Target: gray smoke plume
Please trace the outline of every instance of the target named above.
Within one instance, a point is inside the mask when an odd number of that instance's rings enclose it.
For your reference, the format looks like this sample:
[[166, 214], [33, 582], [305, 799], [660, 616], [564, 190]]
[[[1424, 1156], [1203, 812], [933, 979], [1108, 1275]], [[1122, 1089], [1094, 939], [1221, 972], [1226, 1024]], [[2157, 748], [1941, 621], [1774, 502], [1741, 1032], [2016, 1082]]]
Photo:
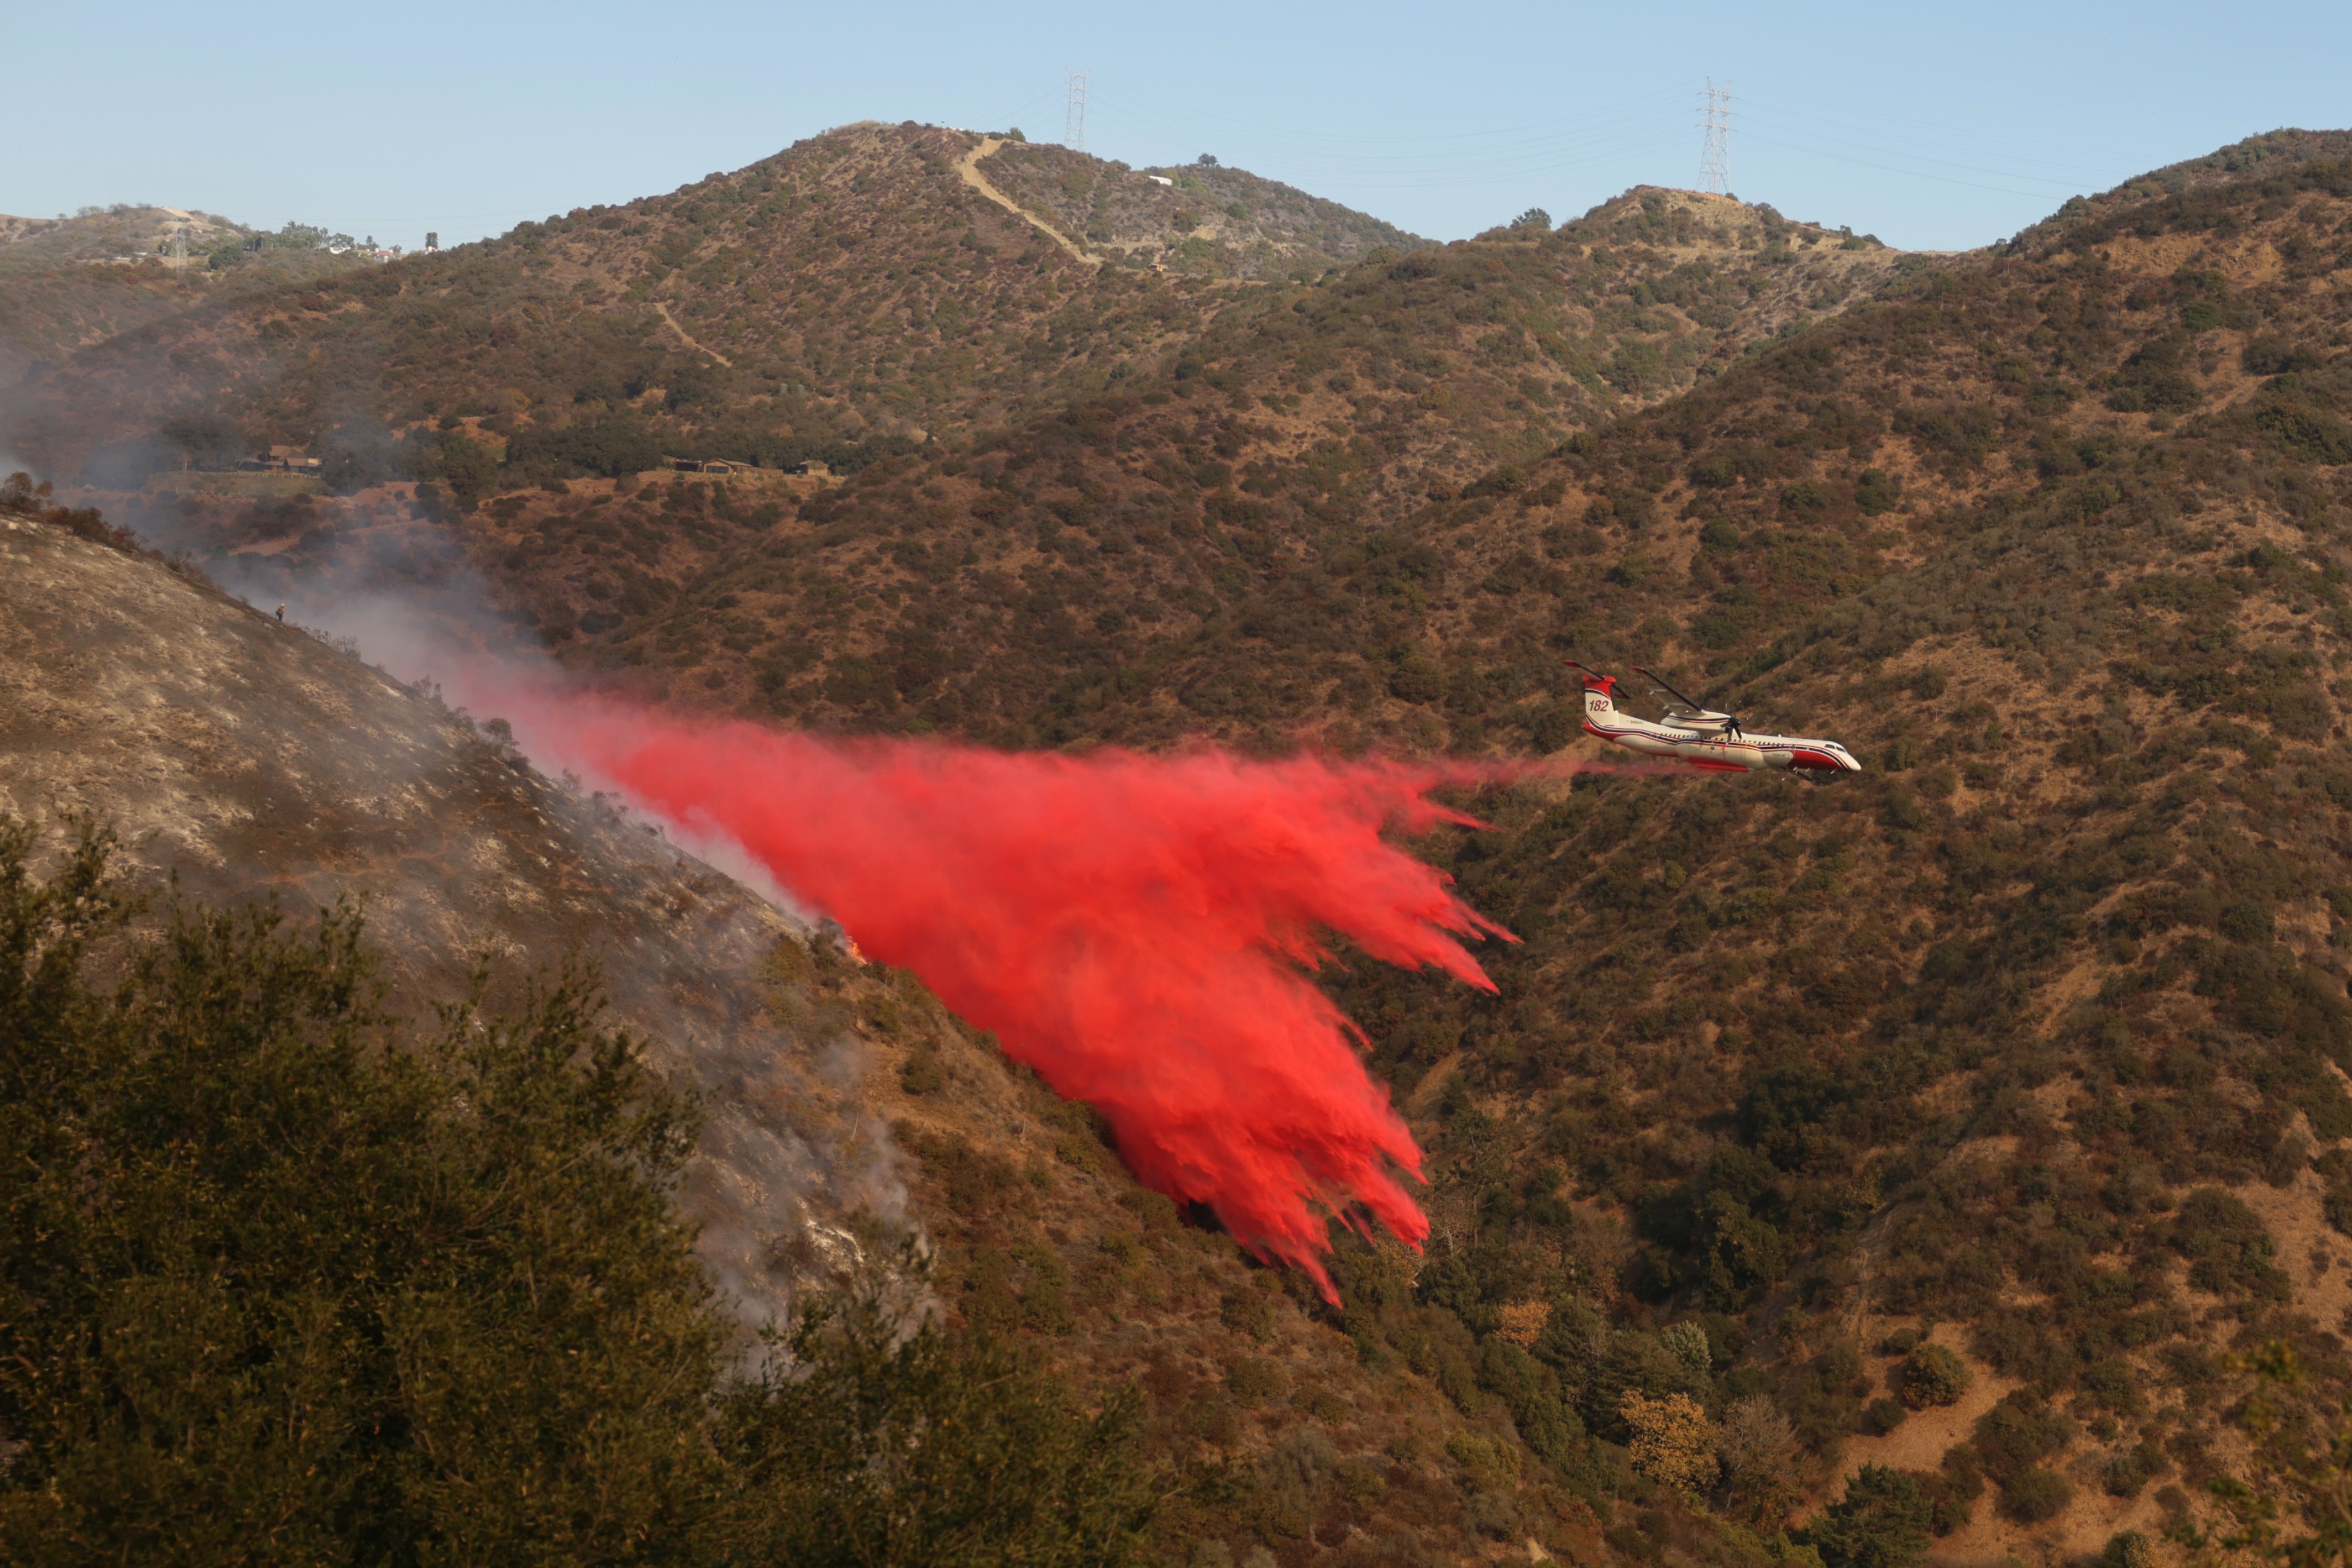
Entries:
[[[0, 676], [0, 706], [77, 715], [68, 743], [0, 750], [0, 803], [28, 816], [83, 804], [119, 818], [156, 875], [172, 870], [205, 896], [246, 897], [272, 887], [297, 907], [365, 894], [372, 934], [406, 994], [448, 994], [485, 952], [511, 980], [580, 954], [601, 964], [616, 1019], [647, 1040], [649, 1060], [703, 1101], [707, 1130], [680, 1197], [702, 1226], [701, 1253], [747, 1328], [782, 1314], [800, 1289], [830, 1281], [905, 1232], [908, 1217], [901, 1157], [862, 1089], [875, 1058], [863, 1038], [855, 998], [882, 983], [839, 952], [820, 920], [729, 840], [650, 819], [588, 780], [547, 777], [494, 720], [498, 693], [563, 686], [569, 678], [496, 603], [458, 552], [404, 504], [379, 507], [386, 525], [314, 530], [299, 551], [235, 552], [164, 505], [123, 518], [164, 550], [184, 550], [251, 614], [112, 552], [12, 531], [0, 543], [41, 552], [0, 584], [0, 632], [30, 653]], [[447, 708], [445, 688], [474, 711]]]

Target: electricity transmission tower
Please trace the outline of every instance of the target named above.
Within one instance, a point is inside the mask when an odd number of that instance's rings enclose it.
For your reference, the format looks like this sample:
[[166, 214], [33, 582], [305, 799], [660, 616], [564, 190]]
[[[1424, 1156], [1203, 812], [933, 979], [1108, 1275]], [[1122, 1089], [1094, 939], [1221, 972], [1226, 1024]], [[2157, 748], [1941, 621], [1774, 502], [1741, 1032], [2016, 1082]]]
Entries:
[[1071, 68], [1067, 73], [1067, 106], [1064, 145], [1073, 151], [1085, 153], [1085, 128], [1090, 73]]
[[1728, 139], [1732, 96], [1727, 84], [1718, 87], [1710, 77], [1707, 80], [1704, 115], [1705, 136], [1700, 173], [1703, 188], [1712, 194], [1728, 194]]

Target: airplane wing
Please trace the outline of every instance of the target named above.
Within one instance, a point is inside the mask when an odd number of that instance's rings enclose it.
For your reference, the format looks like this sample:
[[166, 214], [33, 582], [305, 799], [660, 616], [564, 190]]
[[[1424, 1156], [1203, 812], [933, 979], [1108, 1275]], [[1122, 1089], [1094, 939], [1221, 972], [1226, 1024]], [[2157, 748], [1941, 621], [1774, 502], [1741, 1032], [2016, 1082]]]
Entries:
[[1635, 665], [1634, 669], [1651, 683], [1653, 691], [1665, 706], [1665, 722], [1701, 733], [1718, 733], [1738, 737], [1743, 727], [1736, 715], [1706, 709], [1689, 699], [1653, 671]]
[[1685, 696], [1654, 672], [1643, 667], [1633, 666], [1633, 670], [1650, 682], [1652, 693], [1663, 702], [1669, 717], [1688, 718], [1718, 717]]

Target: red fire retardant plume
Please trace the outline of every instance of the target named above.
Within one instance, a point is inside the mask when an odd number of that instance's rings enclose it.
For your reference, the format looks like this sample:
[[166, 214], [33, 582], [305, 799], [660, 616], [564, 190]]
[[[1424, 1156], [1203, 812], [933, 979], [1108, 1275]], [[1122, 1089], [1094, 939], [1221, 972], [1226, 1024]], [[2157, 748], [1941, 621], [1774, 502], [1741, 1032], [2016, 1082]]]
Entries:
[[688, 724], [607, 707], [570, 707], [548, 718], [554, 746], [682, 825], [719, 829], [763, 862], [782, 884], [833, 914], [867, 954], [908, 969], [1062, 1093], [1099, 1109], [1136, 1176], [1172, 1198], [1206, 1203], [1242, 1244], [1307, 1271], [1328, 1295], [1327, 1213], [1369, 1215], [1416, 1246], [1428, 1225], [1398, 1176], [1422, 1177], [1419, 1149], [1356, 1053], [1353, 1026], [1300, 972], [1320, 957], [1317, 931], [1342, 931], [1370, 954], [1400, 965], [1433, 964], [1483, 990], [1494, 987], [1456, 938], [1503, 931], [1448, 891], [1448, 878], [1382, 840], [1384, 828], [1412, 834], [1462, 816], [1425, 798], [1433, 786], [1494, 775], [1461, 765], [1242, 760], [1212, 749], [1171, 756], [1013, 754], [919, 742], [830, 742], [741, 724]]

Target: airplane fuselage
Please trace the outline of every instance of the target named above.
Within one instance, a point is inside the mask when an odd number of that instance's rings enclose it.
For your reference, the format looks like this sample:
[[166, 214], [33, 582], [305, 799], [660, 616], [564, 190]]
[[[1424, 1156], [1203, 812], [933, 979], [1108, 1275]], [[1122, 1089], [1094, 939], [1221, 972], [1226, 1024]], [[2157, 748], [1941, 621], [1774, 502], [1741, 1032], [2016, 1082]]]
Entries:
[[1672, 760], [1703, 770], [1723, 772], [1780, 770], [1828, 775], [1862, 771], [1859, 763], [1840, 743], [1823, 739], [1753, 733], [1716, 728], [1687, 728], [1640, 719], [1620, 710], [1615, 702], [1614, 679], [1597, 676], [1585, 678], [1584, 731], [1637, 752]]

